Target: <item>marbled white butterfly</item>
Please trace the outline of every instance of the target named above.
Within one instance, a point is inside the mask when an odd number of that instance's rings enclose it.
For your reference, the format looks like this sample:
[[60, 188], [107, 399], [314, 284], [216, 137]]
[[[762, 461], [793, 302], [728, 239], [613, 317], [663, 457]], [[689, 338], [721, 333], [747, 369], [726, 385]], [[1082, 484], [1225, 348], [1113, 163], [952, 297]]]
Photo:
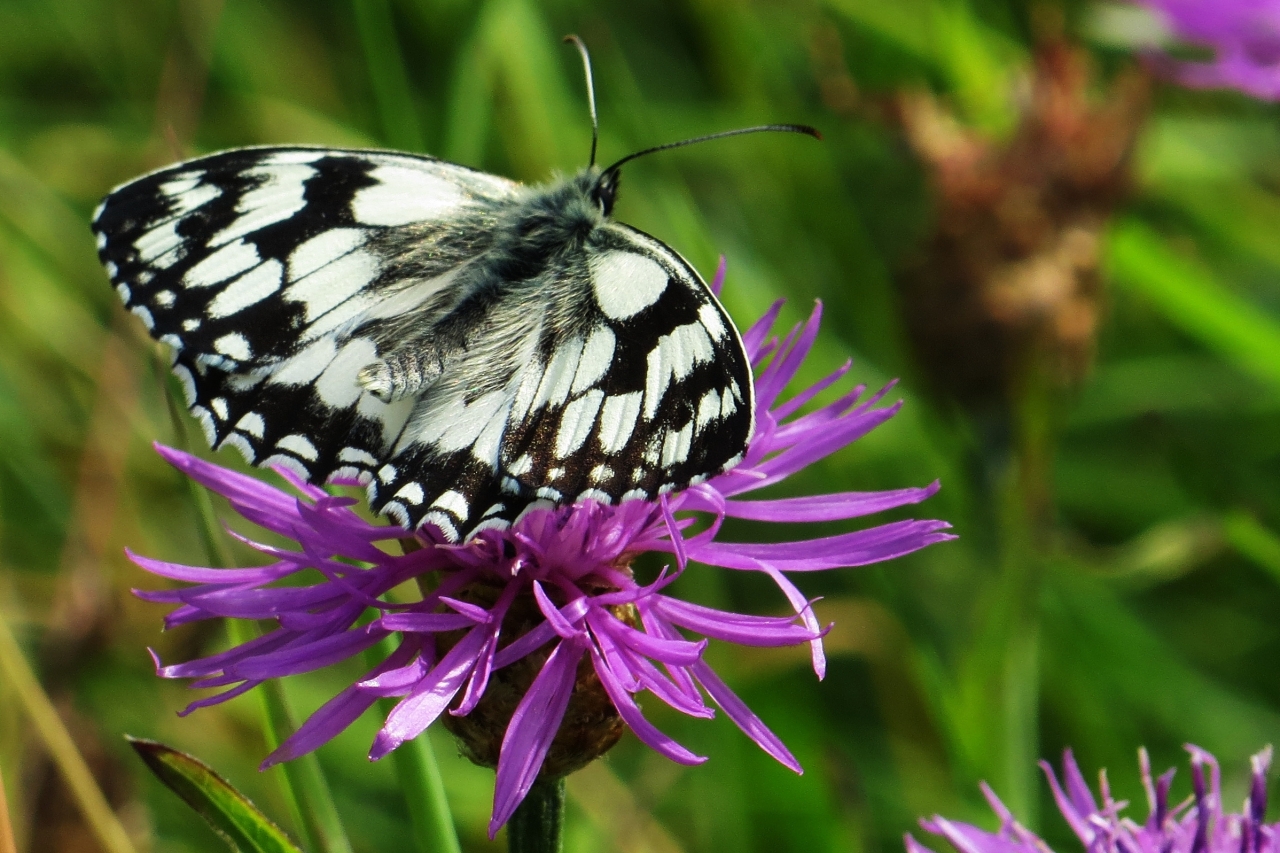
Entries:
[[[738, 332], [702, 278], [677, 252], [643, 232], [610, 220], [622, 162], [678, 143], [638, 152], [603, 170], [595, 165], [595, 110], [592, 96], [592, 165], [569, 178], [533, 187], [426, 156], [384, 151], [291, 146], [232, 149], [170, 166], [112, 190], [93, 217], [99, 254], [121, 299], [159, 341], [168, 344], [189, 405], [213, 447], [234, 446], [252, 463], [284, 466], [312, 483], [354, 477], [367, 485], [372, 507], [409, 528], [432, 523], [451, 541], [509, 522], [533, 503], [649, 499], [698, 482], [739, 462], [752, 433], [754, 403], [750, 368]], [[814, 131], [796, 126], [767, 126], [704, 137], [765, 130]]]

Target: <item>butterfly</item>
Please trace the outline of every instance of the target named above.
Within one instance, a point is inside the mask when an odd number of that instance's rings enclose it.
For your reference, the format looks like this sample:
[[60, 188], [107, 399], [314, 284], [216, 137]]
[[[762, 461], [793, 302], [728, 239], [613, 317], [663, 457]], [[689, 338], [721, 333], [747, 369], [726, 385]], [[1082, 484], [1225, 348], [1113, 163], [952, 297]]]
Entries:
[[[108, 194], [92, 218], [100, 257], [121, 300], [157, 340], [168, 345], [190, 409], [213, 448], [236, 447], [254, 465], [284, 467], [312, 484], [354, 478], [367, 487], [371, 507], [409, 529], [432, 524], [447, 541], [461, 541], [486, 528], [506, 526], [531, 507], [588, 501], [652, 500], [729, 469], [742, 459], [755, 423], [752, 377], [741, 337], [716, 297], [688, 261], [658, 239], [611, 219], [622, 164], [638, 156], [700, 139], [646, 149], [603, 169], [595, 164], [596, 124], [589, 58], [581, 42], [571, 37], [584, 58], [593, 128], [591, 165], [572, 176], [532, 187], [427, 156], [387, 151], [295, 146], [238, 148], [172, 165], [120, 186]], [[769, 129], [817, 133], [806, 127], [780, 125], [730, 131], [705, 138]]]

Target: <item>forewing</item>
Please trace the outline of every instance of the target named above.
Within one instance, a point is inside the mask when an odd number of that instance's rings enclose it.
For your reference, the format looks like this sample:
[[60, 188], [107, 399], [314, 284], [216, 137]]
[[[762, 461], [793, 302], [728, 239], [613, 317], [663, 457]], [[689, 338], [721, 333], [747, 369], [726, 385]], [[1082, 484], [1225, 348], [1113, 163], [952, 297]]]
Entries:
[[[564, 503], [593, 498], [607, 503], [653, 498], [703, 480], [739, 462], [752, 433], [754, 398], [749, 363], [738, 333], [709, 288], [683, 258], [656, 239], [623, 225], [610, 223], [596, 229], [586, 246], [528, 285], [528, 293], [512, 292], [496, 312], [489, 336], [478, 344], [474, 363], [454, 366], [451, 383], [432, 387], [402, 432], [394, 459], [379, 474], [374, 505], [408, 525], [429, 521], [452, 536], [509, 522], [536, 500]], [[485, 365], [502, 379], [479, 393], [465, 383]]]
[[228, 151], [169, 167], [120, 187], [108, 195], [94, 218], [100, 256], [127, 308], [140, 317], [154, 337], [174, 347], [174, 370], [212, 446], [233, 445], [255, 464], [284, 464], [315, 483], [340, 475], [369, 476], [381, 465], [412, 411], [412, 400], [388, 404], [361, 390], [356, 374], [380, 355], [369, 326], [414, 312], [451, 282], [453, 270], [486, 250], [492, 217], [518, 193], [511, 181], [429, 158], [385, 152], [312, 148], [253, 148]]
[[405, 273], [392, 266], [395, 251], [410, 234], [416, 240], [442, 242], [438, 270], [416, 270], [416, 278], [436, 277], [485, 247], [473, 242], [477, 229], [465, 226], [513, 198], [517, 186], [508, 180], [430, 158], [384, 152], [293, 147], [236, 149], [168, 167], [119, 187], [107, 196], [94, 218], [100, 257], [127, 308], [140, 317], [152, 334], [192, 360], [232, 369], [254, 368], [291, 356], [321, 335], [346, 329], [398, 289]]

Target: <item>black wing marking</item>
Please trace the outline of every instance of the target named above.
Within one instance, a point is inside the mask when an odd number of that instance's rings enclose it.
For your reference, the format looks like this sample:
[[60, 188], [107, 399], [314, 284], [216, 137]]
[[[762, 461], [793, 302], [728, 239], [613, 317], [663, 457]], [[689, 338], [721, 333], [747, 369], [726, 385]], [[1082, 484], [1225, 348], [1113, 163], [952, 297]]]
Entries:
[[432, 387], [402, 432], [393, 460], [378, 473], [376, 506], [404, 523], [431, 522], [451, 535], [507, 524], [534, 502], [562, 503], [594, 498], [607, 503], [651, 498], [701, 481], [739, 462], [752, 433], [754, 405], [750, 366], [738, 333], [707, 286], [682, 257], [656, 239], [624, 225], [609, 223], [595, 230], [584, 251], [570, 255], [529, 286], [544, 310], [531, 312], [519, 292], [509, 297], [510, 317], [498, 310], [494, 327], [519, 345], [502, 350], [514, 368], [503, 383], [481, 394], [468, 393], [467, 381], [493, 353], [453, 370], [450, 383]]

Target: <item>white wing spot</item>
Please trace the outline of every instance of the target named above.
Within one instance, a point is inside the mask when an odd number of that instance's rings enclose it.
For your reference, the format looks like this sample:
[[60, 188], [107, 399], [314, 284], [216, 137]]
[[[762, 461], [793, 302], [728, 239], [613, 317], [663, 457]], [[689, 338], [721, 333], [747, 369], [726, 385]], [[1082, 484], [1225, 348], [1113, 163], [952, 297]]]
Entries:
[[662, 446], [661, 465], [665, 468], [671, 468], [687, 460], [691, 446], [691, 441], [693, 429], [693, 422], [689, 421], [679, 430], [668, 430]]
[[265, 431], [265, 422], [261, 415], [255, 412], [248, 412], [239, 419], [235, 426], [236, 429], [256, 438], [261, 439]]
[[275, 223], [289, 219], [305, 206], [305, 182], [318, 173], [313, 167], [301, 164], [280, 164], [264, 163], [241, 172], [241, 177], [264, 177], [264, 182], [240, 197], [236, 209], [242, 214], [229, 225], [213, 236], [208, 243], [209, 247], [219, 246]]
[[182, 242], [177, 233], [178, 220], [174, 219], [163, 222], [151, 228], [136, 239], [133, 245], [139, 260], [145, 263], [153, 262], [162, 255], [172, 250]]
[[131, 297], [131, 288], [126, 284], [122, 283], [116, 286], [116, 291], [121, 301], [127, 305]]
[[260, 467], [277, 467], [286, 469], [300, 479], [308, 481], [312, 478], [308, 467], [294, 456], [283, 454], [274, 454], [259, 463]]
[[700, 429], [719, 417], [721, 413], [721, 402], [719, 392], [715, 389], [711, 389], [701, 398], [696, 417], [696, 426]]
[[641, 392], [634, 392], [626, 394], [610, 396], [605, 400], [600, 420], [599, 435], [600, 446], [607, 453], [611, 454], [619, 452], [625, 447], [633, 432], [640, 414], [642, 398]]
[[345, 447], [338, 452], [338, 460], [345, 462], [357, 463], [362, 465], [369, 466], [375, 465], [378, 461], [376, 457], [366, 451], [357, 448]]
[[153, 297], [153, 302], [158, 306], [164, 308], [172, 307], [176, 301], [176, 296], [173, 291], [165, 289], [155, 293]]
[[589, 474], [589, 479], [593, 482], [598, 483], [602, 483], [614, 477], [614, 472], [609, 466], [602, 463], [595, 466]]
[[291, 452], [308, 461], [315, 461], [318, 457], [317, 447], [306, 437], [298, 434], [291, 434], [283, 437], [276, 442], [277, 448]]
[[[427, 513], [419, 523], [419, 527], [432, 525], [437, 527], [448, 542], [456, 542], [459, 538], [457, 529], [453, 521], [445, 512], [433, 511]], [[402, 522], [406, 527], [408, 522]]]
[[210, 407], [218, 419], [224, 421], [228, 418], [229, 413], [228, 406], [226, 399], [222, 397], [217, 397], [210, 400]]
[[607, 325], [601, 325], [591, 332], [584, 347], [571, 388], [571, 393], [577, 395], [595, 384], [605, 375], [612, 363], [616, 345], [616, 339], [612, 330]]
[[197, 397], [194, 379], [189, 369], [183, 365], [174, 365], [172, 371], [179, 380], [183, 390], [185, 403], [189, 408], [193, 405]]
[[263, 158], [262, 163], [267, 164], [305, 164], [312, 163], [327, 156], [329, 152], [323, 149], [295, 149], [274, 152]]
[[204, 258], [187, 270], [183, 278], [183, 286], [190, 288], [208, 287], [251, 269], [262, 261], [255, 245], [239, 240], [223, 247]]
[[344, 409], [356, 403], [363, 391], [357, 380], [359, 370], [376, 359], [377, 349], [372, 339], [360, 337], [347, 341], [330, 362], [315, 382], [315, 391], [324, 405], [337, 409]]
[[469, 503], [463, 494], [454, 490], [449, 490], [444, 492], [435, 499], [431, 505], [432, 508], [437, 508], [453, 514], [460, 522], [465, 523], [468, 517], [470, 509]]
[[197, 318], [193, 318], [182, 321], [182, 327], [184, 331], [191, 332], [196, 331], [202, 325], [202, 321]]
[[228, 284], [208, 305], [208, 314], [215, 318], [228, 317], [259, 302], [277, 292], [282, 284], [283, 266], [278, 260], [270, 259]]
[[215, 351], [229, 358], [240, 361], [250, 360], [252, 353], [248, 340], [240, 333], [231, 333], [222, 336], [215, 340], [213, 344]]
[[313, 381], [323, 372], [336, 355], [336, 345], [332, 338], [326, 337], [316, 341], [280, 364], [273, 372], [268, 381], [275, 384], [297, 385]]
[[584, 346], [582, 338], [574, 337], [559, 346], [542, 376], [541, 383], [532, 403], [531, 410], [536, 411], [546, 404], [554, 407], [563, 404], [570, 392]]
[[410, 526], [408, 511], [402, 504], [393, 501], [388, 503], [382, 508], [381, 513], [393, 519], [399, 525], [406, 528]]
[[655, 303], [667, 287], [669, 276], [665, 269], [653, 259], [636, 253], [623, 251], [608, 251], [590, 259], [591, 280], [596, 300], [603, 313], [612, 320], [619, 321], [631, 317]]
[[563, 410], [559, 429], [556, 437], [555, 454], [558, 459], [565, 459], [582, 447], [594, 427], [597, 415], [605, 398], [604, 392], [598, 389], [594, 389], [571, 401]]
[[706, 303], [701, 306], [698, 312], [701, 323], [714, 341], [718, 341], [722, 339], [727, 331], [720, 312], [714, 304]]
[[506, 470], [511, 474], [518, 476], [522, 476], [532, 470], [533, 465], [531, 456], [527, 453], [522, 455], [509, 465]]
[[256, 457], [256, 450], [250, 441], [244, 435], [233, 432], [224, 437], [221, 442], [220, 447], [230, 446], [239, 451], [248, 462], [253, 462]]
[[304, 303], [306, 319], [309, 323], [333, 309], [363, 289], [377, 277], [380, 271], [378, 259], [370, 253], [362, 251], [352, 251], [322, 267], [292, 284], [284, 292], [284, 297], [292, 301]]
[[223, 192], [215, 185], [209, 184], [197, 186], [199, 175], [195, 177], [174, 180], [161, 185], [160, 189], [171, 198], [172, 206], [168, 212], [170, 216], [179, 217], [219, 197]]
[[442, 218], [452, 213], [468, 199], [460, 188], [446, 180], [423, 170], [396, 165], [383, 165], [373, 170], [369, 176], [379, 183], [357, 191], [351, 205], [353, 218], [362, 225], [395, 226]]
[[656, 414], [661, 401], [672, 382], [685, 380], [697, 364], [712, 361], [716, 353], [702, 323], [690, 323], [678, 327], [660, 338], [657, 344], [647, 355], [647, 365], [644, 413], [646, 420], [651, 420]]
[[418, 482], [408, 482], [395, 493], [394, 497], [398, 499], [402, 499], [410, 505], [417, 506], [421, 504], [425, 497], [422, 487]]
[[732, 389], [725, 389], [725, 393], [721, 395], [721, 405], [720, 416], [722, 419], [727, 418], [737, 409], [737, 403], [731, 393]]
[[318, 234], [302, 243], [290, 254], [288, 263], [290, 279], [296, 281], [339, 259], [364, 243], [367, 232], [361, 229], [351, 228], [334, 228]]
[[192, 414], [199, 422], [208, 444], [214, 446], [217, 436], [216, 427], [210, 412], [201, 405], [192, 406], [190, 410]]
[[131, 309], [131, 313], [138, 316], [148, 330], [154, 329], [154, 320], [152, 314], [145, 306], [137, 306]]

